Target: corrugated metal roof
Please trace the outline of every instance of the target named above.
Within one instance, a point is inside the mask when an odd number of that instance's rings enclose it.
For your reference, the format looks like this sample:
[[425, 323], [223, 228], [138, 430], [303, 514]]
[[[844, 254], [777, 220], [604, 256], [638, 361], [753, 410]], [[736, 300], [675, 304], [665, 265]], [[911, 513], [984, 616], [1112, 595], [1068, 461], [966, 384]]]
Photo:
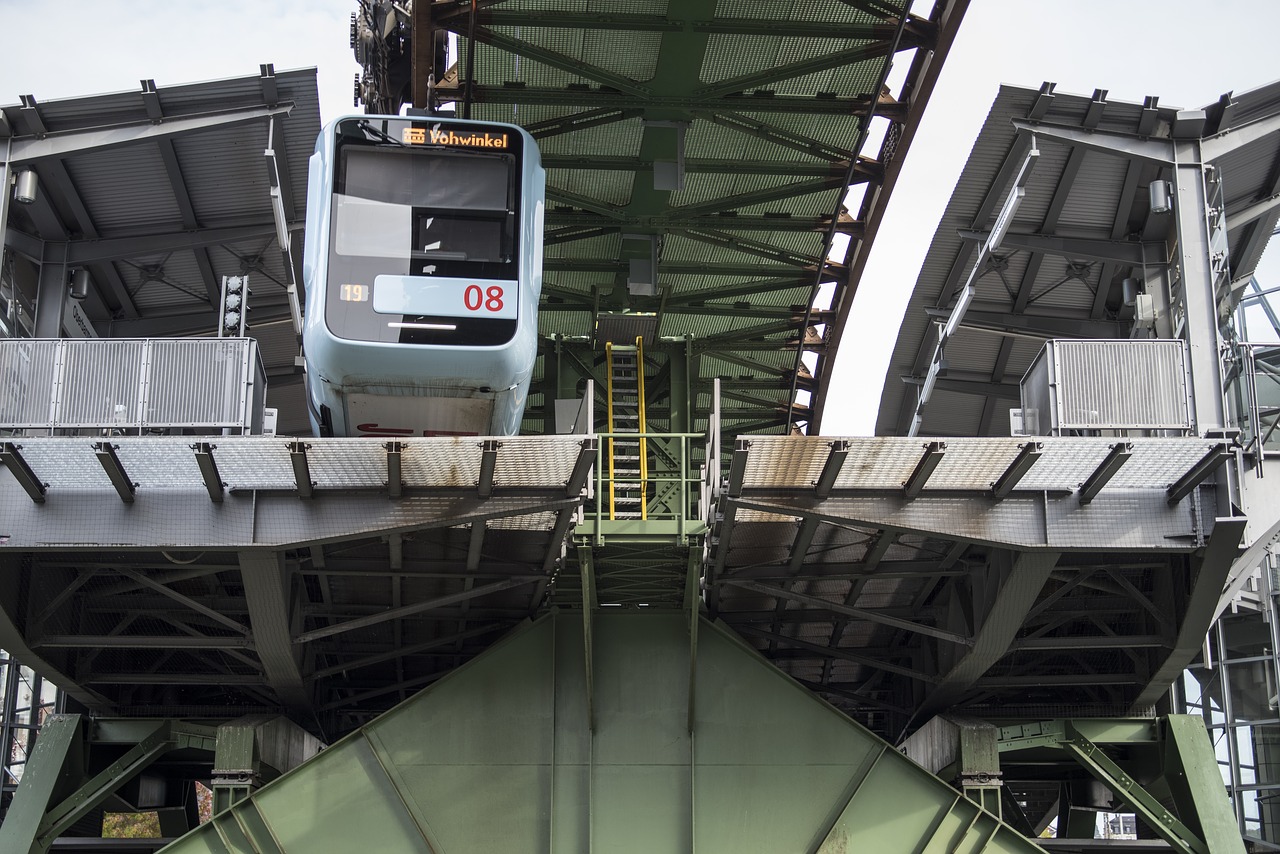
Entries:
[[[1049, 334], [1091, 338], [1128, 337], [1132, 314], [1120, 304], [1120, 280], [1129, 274], [1144, 278], [1142, 266], [1027, 248], [1007, 238], [977, 279], [977, 295], [965, 318], [984, 313], [983, 333], [964, 331], [946, 345], [947, 378], [963, 377], [972, 383], [968, 394], [954, 381], [925, 407], [922, 435], [1008, 434], [1007, 410], [1018, 402], [992, 395], [990, 386], [1016, 384]], [[937, 342], [934, 326], [949, 310], [977, 255], [977, 240], [962, 238], [962, 231], [986, 235], [1009, 192], [1029, 139], [1016, 131], [1013, 121], [1035, 119], [1049, 126], [1083, 128], [1150, 138], [1170, 138], [1177, 111], [1150, 98], [1147, 105], [1108, 101], [1102, 89], [1091, 97], [1056, 93], [1050, 83], [1039, 89], [1001, 86], [935, 234], [902, 322], [881, 397], [876, 431], [883, 436], [905, 434], [915, 408], [917, 384], [902, 383], [902, 377], [923, 378]], [[1074, 240], [1161, 241], [1170, 220], [1148, 223], [1147, 185], [1162, 175], [1155, 166], [1134, 166], [1120, 157], [1043, 140], [1025, 196], [1009, 230], [1010, 235]], [[1280, 165], [1280, 141], [1272, 133], [1216, 160], [1225, 190], [1227, 215], [1275, 194]], [[1206, 106], [1205, 136], [1280, 113], [1280, 84], [1274, 84]], [[1228, 230], [1233, 279], [1245, 278], [1256, 264], [1280, 215], [1274, 210], [1248, 225]]]
[[[96, 240], [95, 248], [110, 247], [109, 257], [90, 266], [96, 288], [83, 306], [101, 334], [131, 337], [212, 332], [216, 327], [216, 296], [221, 276], [248, 272], [255, 291], [250, 302], [255, 322], [268, 322], [289, 315], [283, 285], [289, 279], [276, 241], [265, 152], [269, 138], [268, 107], [288, 108], [280, 117], [274, 142], [286, 194], [286, 220], [300, 226], [304, 214], [308, 159], [319, 131], [319, 107], [315, 68], [276, 72], [266, 65], [259, 74], [202, 83], [158, 87], [122, 92], [42, 102], [28, 96], [21, 104], [0, 107], [17, 140], [76, 137], [76, 131], [95, 129], [83, 148], [30, 162], [41, 178], [42, 196], [30, 210], [11, 212], [11, 227], [46, 245]], [[194, 117], [227, 117], [257, 108], [264, 117], [166, 135], [178, 120]], [[137, 142], [109, 147], [93, 147], [106, 130], [136, 127]], [[245, 228], [260, 236], [235, 235], [209, 244], [201, 234], [210, 228]], [[301, 229], [296, 231], [293, 250], [301, 258]]]

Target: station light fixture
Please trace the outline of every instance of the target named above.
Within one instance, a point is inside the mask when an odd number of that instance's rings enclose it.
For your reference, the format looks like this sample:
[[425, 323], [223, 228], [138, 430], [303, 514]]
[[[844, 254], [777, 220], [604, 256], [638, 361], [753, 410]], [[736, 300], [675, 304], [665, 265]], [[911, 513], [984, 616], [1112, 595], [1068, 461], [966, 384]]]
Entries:
[[1149, 189], [1149, 204], [1151, 213], [1156, 214], [1168, 213], [1172, 208], [1172, 186], [1169, 181], [1158, 180], [1150, 182]]
[[91, 274], [87, 268], [80, 268], [75, 271], [72, 276], [69, 294], [74, 299], [78, 301], [86, 299], [89, 293], [91, 280]]
[[37, 197], [38, 187], [38, 175], [33, 169], [26, 169], [17, 174], [15, 183], [14, 200], [21, 204], [32, 204]]
[[248, 309], [247, 302], [249, 291], [247, 284], [248, 276], [223, 276], [222, 283], [221, 303], [220, 307], [221, 321], [218, 337], [244, 337], [247, 330], [246, 314]]

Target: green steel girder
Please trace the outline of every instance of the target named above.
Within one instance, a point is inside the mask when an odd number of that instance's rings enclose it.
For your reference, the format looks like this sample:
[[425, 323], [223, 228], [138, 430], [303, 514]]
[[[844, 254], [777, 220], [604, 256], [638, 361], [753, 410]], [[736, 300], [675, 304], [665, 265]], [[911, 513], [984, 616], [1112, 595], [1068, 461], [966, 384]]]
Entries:
[[636, 109], [593, 109], [528, 124], [524, 127], [537, 140], [547, 139], [574, 131], [597, 127], [636, 118], [642, 115], [642, 110]]
[[[660, 274], [703, 276], [719, 276], [740, 277], [762, 275], [782, 277], [806, 269], [816, 272], [816, 265], [755, 265], [744, 263], [715, 263], [703, 264], [680, 262], [672, 263], [660, 262], [658, 269]], [[547, 258], [544, 263], [544, 271], [548, 273], [621, 273], [627, 269], [626, 259], [612, 260], [596, 260], [561, 258]]]
[[[648, 95], [645, 99], [647, 108], [655, 110], [676, 111], [712, 110], [717, 111], [743, 110], [755, 113], [819, 116], [855, 116], [865, 113], [874, 105], [877, 114], [899, 121], [906, 116], [906, 105], [895, 101], [876, 101], [868, 97], [805, 96], [776, 94], [766, 91], [748, 95], [725, 93], [717, 97], [689, 97]], [[635, 101], [631, 95], [606, 89], [574, 88], [537, 88], [521, 86], [475, 86], [472, 97], [479, 103], [566, 107], [596, 110], [623, 110], [634, 107]]]
[[895, 44], [892, 38], [828, 53], [765, 70], [720, 81], [693, 91], [694, 98], [710, 99], [748, 90], [785, 80], [860, 62], [874, 58], [890, 56]]
[[[734, 18], [718, 17], [713, 20], [683, 20], [675, 17], [628, 13], [589, 13], [531, 10], [509, 10], [499, 8], [480, 12], [477, 21], [488, 26], [531, 27], [546, 27], [589, 30], [594, 29], [629, 31], [674, 32], [688, 31], [723, 34], [758, 35], [813, 39], [887, 39], [893, 36], [897, 28], [896, 22], [813, 22], [764, 18]], [[466, 18], [462, 13], [445, 14], [438, 19], [446, 23], [456, 21], [460, 35]]]
[[782, 675], [724, 627], [675, 609], [664, 611], [600, 610], [591, 629], [596, 723], [592, 729], [584, 712], [584, 622], [564, 609], [521, 628], [447, 679], [440, 681], [173, 844], [171, 854], [266, 851], [282, 854], [334, 854], [370, 846], [397, 851], [699, 851], [710, 854], [746, 851], [964, 851], [976, 854], [1034, 854], [1035, 844]]
[[[1034, 721], [1001, 726], [997, 748], [1002, 755], [1035, 750], [1039, 762], [1045, 749], [1062, 751], [1135, 810], [1146, 824], [1180, 854], [1243, 854], [1244, 847], [1226, 797], [1218, 766], [1201, 719], [1192, 716], [1171, 715], [1156, 719], [1134, 718], [1110, 718]], [[1120, 763], [1103, 749], [1104, 744], [1120, 748], [1148, 745], [1148, 751]], [[1179, 812], [1175, 816], [1152, 791], [1152, 785], [1166, 785]]]
[[213, 793], [213, 809], [215, 814], [220, 813], [246, 797], [261, 784], [260, 765], [257, 753], [256, 734], [252, 726], [230, 723], [218, 727], [211, 786]]
[[[802, 178], [806, 177], [843, 176], [850, 168], [846, 160], [742, 160], [703, 158], [687, 158], [684, 164], [686, 173], [725, 174], [751, 173]], [[549, 169], [637, 172], [652, 168], [652, 163], [633, 157], [610, 155], [568, 155], [547, 153], [542, 155], [543, 167]], [[861, 156], [854, 168], [855, 182], [879, 180], [883, 172], [877, 162]]]
[[[742, 237], [711, 229], [673, 229], [672, 233], [679, 234], [698, 242], [747, 254], [804, 268], [808, 268], [812, 262], [811, 256], [765, 242]], [[827, 266], [833, 270], [840, 270], [844, 266], [836, 262], [829, 262]]]
[[[714, 229], [722, 231], [756, 231], [786, 233], [807, 232], [824, 232], [832, 227], [831, 217], [794, 216], [788, 214], [742, 215], [731, 212], [698, 216], [665, 215], [641, 216], [623, 215], [611, 207], [609, 214], [552, 208], [546, 214], [547, 227], [557, 228], [568, 227], [620, 230], [624, 227], [652, 231], [671, 231], [693, 229]], [[851, 219], [838, 221], [834, 226], [837, 232], [856, 235], [863, 233], [862, 223]]]
[[827, 191], [844, 186], [844, 176], [834, 177], [830, 176], [799, 181], [783, 185], [764, 188], [674, 208], [673, 213], [678, 216], [698, 216], [716, 214], [720, 212]]
[[852, 161], [856, 156], [855, 152], [797, 132], [735, 112], [700, 110], [692, 112], [693, 116], [723, 127], [808, 155], [828, 160]]
[[[0, 827], [0, 851], [45, 854], [58, 837], [88, 813], [110, 798], [122, 786], [170, 750], [190, 748], [212, 753], [215, 748], [217, 732], [209, 727], [175, 721], [111, 722], [114, 726], [99, 739], [92, 732], [100, 725], [77, 715], [55, 715], [45, 723], [5, 822]], [[122, 738], [132, 747], [88, 781], [84, 777], [90, 743], [120, 743]]]
[[1243, 851], [1239, 828], [1226, 804], [1219, 765], [1206, 733], [1202, 718], [1186, 715], [1171, 715], [1164, 719], [1164, 776], [1180, 815], [1186, 817], [1188, 825], [1204, 839], [1210, 851], [1216, 854]]
[[4, 821], [0, 826], [0, 850], [14, 854], [43, 854], [49, 849], [42, 837], [42, 827], [48, 808], [66, 795], [82, 776], [85, 757], [82, 749], [83, 719], [77, 715], [55, 715], [46, 720], [26, 765], [22, 783], [15, 794]]
[[526, 40], [503, 33], [499, 33], [485, 27], [475, 27], [473, 36], [477, 41], [512, 54], [524, 57], [587, 79], [639, 98], [648, 99], [654, 96], [654, 90], [623, 75], [611, 72], [594, 64], [575, 59], [562, 53], [542, 47]]
[[1181, 854], [1210, 854], [1209, 847], [1130, 775], [1106, 755], [1099, 746], [1078, 733], [1068, 724], [1065, 737], [1060, 746], [1089, 772], [1132, 806], [1150, 828]]

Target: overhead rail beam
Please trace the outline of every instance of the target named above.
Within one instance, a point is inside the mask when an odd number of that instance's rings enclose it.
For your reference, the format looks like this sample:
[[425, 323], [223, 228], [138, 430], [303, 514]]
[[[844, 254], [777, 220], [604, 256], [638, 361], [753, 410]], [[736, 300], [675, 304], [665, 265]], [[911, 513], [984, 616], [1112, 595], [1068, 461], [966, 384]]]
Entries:
[[906, 435], [917, 436], [923, 424], [923, 412], [933, 392], [939, 376], [945, 369], [944, 351], [949, 340], [960, 328], [965, 314], [976, 295], [976, 283], [986, 264], [1000, 248], [1026, 192], [1025, 187], [1030, 178], [1040, 153], [1032, 136], [1030, 144], [1016, 178], [988, 236], [972, 266], [966, 283], [960, 292], [946, 322], [942, 324], [925, 379], [919, 390], [917, 403]]

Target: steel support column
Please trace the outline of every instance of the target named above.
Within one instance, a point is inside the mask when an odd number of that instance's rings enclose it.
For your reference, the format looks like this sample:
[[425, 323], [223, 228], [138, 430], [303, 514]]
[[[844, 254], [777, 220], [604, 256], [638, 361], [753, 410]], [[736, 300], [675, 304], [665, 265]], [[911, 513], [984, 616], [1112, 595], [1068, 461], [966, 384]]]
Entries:
[[913, 720], [924, 721], [957, 702], [990, 667], [1006, 654], [1014, 638], [1037, 599], [1059, 557], [1057, 552], [1025, 552], [1012, 559], [1003, 558], [1006, 566], [990, 568], [996, 590], [982, 623], [975, 633], [972, 646], [965, 655], [959, 657], [917, 709]]
[[1205, 841], [1213, 854], [1243, 851], [1240, 830], [1224, 802], [1221, 772], [1201, 718], [1184, 715], [1169, 715], [1164, 722], [1164, 777], [1171, 791], [1180, 815]]
[[75, 764], [83, 764], [83, 753], [75, 748], [80, 747], [83, 734], [82, 719], [79, 715], [54, 716], [46, 721], [36, 745], [26, 764], [22, 781], [0, 828], [0, 849], [8, 854], [44, 854], [48, 849], [47, 840], [41, 841], [41, 825], [47, 811], [74, 783], [84, 770]]
[[299, 653], [293, 642], [293, 634], [296, 629], [290, 575], [280, 553], [266, 550], [246, 550], [239, 553], [240, 570], [256, 646], [269, 684], [285, 707], [296, 712], [309, 709], [312, 703], [311, 693], [304, 684], [299, 663]]
[[1229, 574], [1247, 523], [1244, 517], [1217, 519], [1202, 556], [1193, 561], [1194, 578], [1174, 648], [1152, 674], [1144, 688], [1131, 704], [1131, 710], [1136, 713], [1149, 707], [1167, 692], [1172, 683], [1200, 651], [1206, 635], [1215, 617], [1215, 609]]

